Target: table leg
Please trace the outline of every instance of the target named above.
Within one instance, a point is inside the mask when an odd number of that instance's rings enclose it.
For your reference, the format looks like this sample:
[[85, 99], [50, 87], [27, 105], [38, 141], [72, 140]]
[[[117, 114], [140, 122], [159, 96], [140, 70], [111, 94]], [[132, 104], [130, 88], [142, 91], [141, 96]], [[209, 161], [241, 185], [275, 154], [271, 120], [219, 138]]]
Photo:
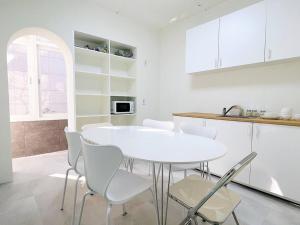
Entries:
[[[157, 175], [156, 174], [155, 164], [154, 162], [152, 166], [153, 172], [153, 186], [155, 198], [155, 203], [157, 218], [158, 225], [166, 225], [167, 223], [168, 205], [169, 201], [168, 200], [170, 182], [171, 170], [171, 164], [168, 164], [168, 172], [167, 189], [167, 193], [165, 193], [164, 188], [164, 167], [163, 163], [159, 164], [159, 168], [160, 168]], [[159, 176], [161, 176], [161, 199], [158, 199], [159, 194], [158, 191], [158, 186]], [[166, 203], [164, 206], [164, 201], [166, 197]]]

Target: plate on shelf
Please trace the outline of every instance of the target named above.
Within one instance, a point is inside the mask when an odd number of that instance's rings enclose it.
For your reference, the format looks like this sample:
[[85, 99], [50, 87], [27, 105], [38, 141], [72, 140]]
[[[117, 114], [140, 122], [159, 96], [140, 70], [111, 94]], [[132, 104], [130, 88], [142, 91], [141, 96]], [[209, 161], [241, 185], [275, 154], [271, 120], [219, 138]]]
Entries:
[[281, 118], [277, 115], [262, 115], [261, 118], [264, 119], [268, 119], [277, 120]]
[[262, 116], [261, 114], [261, 118], [266, 119], [271, 119], [275, 120], [280, 119], [280, 117], [278, 113], [272, 112], [265, 112]]

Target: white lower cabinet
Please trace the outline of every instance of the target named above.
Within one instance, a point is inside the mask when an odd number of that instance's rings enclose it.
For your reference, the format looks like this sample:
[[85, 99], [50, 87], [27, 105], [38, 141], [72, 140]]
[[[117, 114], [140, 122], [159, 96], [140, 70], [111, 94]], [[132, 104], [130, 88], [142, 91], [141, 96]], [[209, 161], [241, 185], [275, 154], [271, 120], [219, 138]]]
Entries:
[[253, 151], [257, 152], [258, 154], [257, 158], [253, 161], [251, 169], [250, 184], [255, 187], [275, 194], [293, 200], [300, 202], [300, 129], [299, 127], [258, 124], [253, 124]]
[[[227, 148], [227, 152], [225, 156], [219, 159], [209, 163], [210, 168], [212, 173], [222, 176], [233, 166], [246, 156], [251, 153], [252, 126], [252, 123], [244, 123], [232, 121], [212, 120], [206, 120], [206, 127], [212, 127], [217, 129], [217, 136], [216, 140], [224, 144]], [[245, 184], [249, 184], [250, 170], [250, 166], [247, 166], [234, 180]]]
[[182, 121], [191, 122], [200, 126], [205, 126], [217, 129], [217, 136], [216, 140], [224, 144], [227, 148], [227, 152], [225, 156], [217, 160], [210, 162], [209, 165], [211, 172], [217, 175], [222, 176], [233, 166], [243, 158], [252, 152], [257, 152], [257, 156], [253, 161], [250, 166], [246, 167], [236, 178], [235, 181], [248, 185], [263, 191], [269, 192], [288, 199], [295, 202], [300, 202], [300, 127], [253, 123], [229, 121], [206, 119], [182, 117], [174, 117], [175, 124], [179, 125]]

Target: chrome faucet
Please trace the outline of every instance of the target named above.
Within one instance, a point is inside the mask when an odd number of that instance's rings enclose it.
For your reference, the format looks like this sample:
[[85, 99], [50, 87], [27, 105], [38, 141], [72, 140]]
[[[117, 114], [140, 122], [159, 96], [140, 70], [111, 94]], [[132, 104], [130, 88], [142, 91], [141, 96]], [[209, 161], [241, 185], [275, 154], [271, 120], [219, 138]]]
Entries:
[[229, 112], [233, 109], [240, 109], [242, 112], [242, 108], [241, 107], [237, 105], [235, 105], [231, 106], [228, 110], [225, 108], [223, 108], [223, 114], [222, 114], [225, 118]]

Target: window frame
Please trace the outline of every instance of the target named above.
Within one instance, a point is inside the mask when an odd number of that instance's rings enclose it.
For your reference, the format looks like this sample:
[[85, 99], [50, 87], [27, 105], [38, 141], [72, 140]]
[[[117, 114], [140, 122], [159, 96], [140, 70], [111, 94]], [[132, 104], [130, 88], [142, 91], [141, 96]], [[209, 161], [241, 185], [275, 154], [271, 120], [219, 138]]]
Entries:
[[[47, 49], [51, 51], [55, 51], [63, 54], [61, 50], [54, 45], [47, 45], [39, 41], [37, 36], [33, 35], [28, 42], [18, 41], [14, 43], [20, 44], [27, 45], [28, 77], [28, 88], [29, 102], [28, 100], [29, 108], [29, 113], [26, 115], [10, 115], [10, 121], [13, 122], [33, 121], [54, 120], [61, 120], [68, 119], [68, 112], [64, 113], [43, 114], [41, 110], [40, 99], [40, 76], [38, 50], [41, 45], [43, 49]], [[67, 93], [67, 83], [65, 86]], [[66, 77], [68, 75], [65, 73]], [[66, 98], [67, 101], [67, 95]]]

